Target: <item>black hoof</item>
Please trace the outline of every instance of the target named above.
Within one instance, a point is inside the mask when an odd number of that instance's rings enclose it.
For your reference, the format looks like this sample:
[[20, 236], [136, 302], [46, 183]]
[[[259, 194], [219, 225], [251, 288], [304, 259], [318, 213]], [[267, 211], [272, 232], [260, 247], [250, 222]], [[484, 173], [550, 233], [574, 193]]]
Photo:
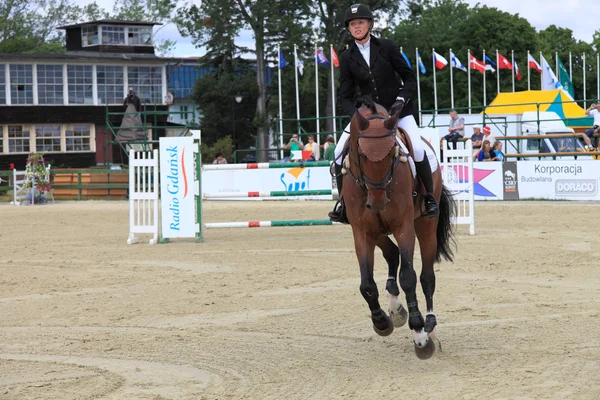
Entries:
[[373, 322], [373, 328], [376, 333], [380, 336], [389, 336], [394, 330], [394, 324], [391, 318], [384, 314], [385, 315], [385, 319], [387, 323], [387, 327], [383, 329], [379, 329]]
[[418, 358], [422, 360], [426, 360], [431, 358], [434, 354], [436, 349], [436, 347], [432, 339], [430, 337], [429, 339], [425, 345], [426, 346], [420, 347], [416, 345], [415, 346], [415, 353]]

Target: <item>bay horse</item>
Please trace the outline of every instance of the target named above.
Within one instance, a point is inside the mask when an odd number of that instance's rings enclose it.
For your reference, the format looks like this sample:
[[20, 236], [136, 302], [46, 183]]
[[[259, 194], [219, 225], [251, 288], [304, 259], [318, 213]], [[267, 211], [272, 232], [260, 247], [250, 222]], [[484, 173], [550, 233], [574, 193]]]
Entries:
[[[352, 229], [361, 278], [360, 291], [369, 306], [374, 330], [379, 335], [386, 336], [392, 333], [394, 328], [402, 326], [408, 321], [408, 327], [412, 330], [416, 356], [422, 359], [430, 358], [435, 352], [436, 329], [437, 321], [434, 313], [433, 298], [435, 287], [434, 263], [445, 259], [452, 261], [453, 228], [452, 221], [455, 211], [455, 204], [448, 189], [444, 187], [439, 166], [433, 173], [434, 193], [439, 205], [440, 213], [436, 218], [426, 219], [421, 216], [421, 191], [419, 181], [414, 177], [407, 159], [408, 154], [401, 149], [396, 140], [396, 125], [400, 115], [389, 116], [385, 108], [367, 98], [361, 98], [357, 104], [357, 109], [351, 121], [348, 153], [343, 160], [344, 182], [340, 196], [344, 198], [347, 216]], [[388, 265], [388, 275], [386, 286], [389, 316], [380, 307], [378, 289], [373, 277], [374, 265], [374, 251], [376, 246], [380, 248]], [[420, 280], [426, 302], [427, 314], [425, 320], [419, 310], [416, 292], [417, 281], [413, 261], [413, 256], [416, 238], [419, 242], [422, 264]], [[398, 299], [399, 293], [397, 278], [399, 265], [400, 271], [398, 279], [406, 297], [408, 314]], [[398, 245], [394, 244], [388, 235], [393, 235]], [[410, 153], [410, 140], [405, 140], [406, 144]]]

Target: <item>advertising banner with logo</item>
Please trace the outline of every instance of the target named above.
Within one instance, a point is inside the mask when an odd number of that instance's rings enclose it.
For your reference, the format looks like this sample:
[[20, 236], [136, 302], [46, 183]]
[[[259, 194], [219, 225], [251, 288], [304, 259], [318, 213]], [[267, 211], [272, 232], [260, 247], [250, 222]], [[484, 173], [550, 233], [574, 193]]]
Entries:
[[332, 190], [332, 178], [329, 171], [329, 167], [315, 167], [313, 168], [284, 168], [262, 169], [224, 170], [219, 170], [203, 171], [202, 176], [202, 187], [203, 193], [233, 192], [264, 191], [289, 191], [312, 190]]
[[[482, 162], [473, 164], [474, 190], [474, 200], [504, 200], [503, 181], [503, 167], [501, 162]], [[458, 170], [450, 173], [447, 178], [452, 181], [462, 183], [468, 181], [468, 172], [465, 167], [464, 173]]]
[[167, 238], [194, 237], [196, 232], [196, 224], [194, 194], [194, 137], [160, 137], [160, 181], [162, 237]]
[[503, 175], [504, 191], [503, 195], [505, 200], [519, 200], [518, 187], [518, 181], [517, 162], [503, 162]]
[[600, 179], [600, 162], [593, 160], [572, 161], [518, 161], [518, 185], [519, 199], [556, 199], [579, 200], [600, 200], [600, 195], [597, 190]]

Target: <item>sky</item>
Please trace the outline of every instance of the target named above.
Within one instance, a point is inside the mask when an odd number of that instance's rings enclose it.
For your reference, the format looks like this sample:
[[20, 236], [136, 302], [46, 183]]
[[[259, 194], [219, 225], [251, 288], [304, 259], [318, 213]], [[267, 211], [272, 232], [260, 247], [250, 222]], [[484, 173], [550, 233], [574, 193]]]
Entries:
[[[595, 1], [586, 0], [462, 0], [472, 6], [478, 4], [496, 8], [514, 14], [518, 14], [529, 21], [538, 31], [544, 29], [553, 24], [559, 27], [568, 28], [572, 30], [576, 39], [588, 42], [592, 42], [592, 37], [596, 29], [600, 29], [598, 22], [600, 18], [600, 8]], [[157, 39], [170, 39], [178, 42], [171, 56], [178, 57], [198, 57], [204, 54], [206, 50], [197, 48], [193, 45], [191, 39], [182, 37], [174, 24], [169, 24], [160, 30], [157, 35]], [[236, 41], [238, 45], [253, 47], [253, 39], [250, 31], [244, 31]], [[114, 0], [96, 0], [99, 6], [111, 11]], [[89, 4], [91, 0], [75, 0], [75, 4], [84, 5]], [[186, 0], [200, 5], [201, 0]]]

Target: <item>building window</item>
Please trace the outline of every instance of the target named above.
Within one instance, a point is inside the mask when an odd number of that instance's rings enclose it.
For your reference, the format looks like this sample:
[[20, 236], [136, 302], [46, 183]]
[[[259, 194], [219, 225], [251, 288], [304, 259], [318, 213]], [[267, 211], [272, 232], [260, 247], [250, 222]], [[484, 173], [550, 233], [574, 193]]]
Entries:
[[[4, 64], [0, 64], [0, 104], [6, 104], [6, 95], [5, 82], [6, 84], [5, 75], [5, 66]], [[0, 136], [2, 136], [1, 133], [2, 133], [0, 130]]]
[[91, 129], [89, 124], [76, 124], [67, 127], [66, 132], [66, 152], [91, 151]]
[[9, 125], [8, 128], [9, 152], [12, 153], [26, 153], [30, 151], [30, 132], [24, 129], [24, 127], [19, 125]]
[[36, 152], [61, 152], [61, 129], [60, 125], [35, 125], [36, 145]]
[[155, 104], [162, 104], [162, 78], [161, 67], [128, 67], [128, 85], [136, 90], [138, 96], [142, 102], [147, 102]]
[[33, 104], [33, 78], [32, 65], [28, 64], [10, 64], [11, 96], [11, 100], [12, 104]]
[[99, 44], [98, 26], [92, 26], [88, 27], [82, 27], [82, 46], [85, 47]]
[[121, 45], [125, 45], [125, 27], [109, 26], [102, 26], [102, 44]]
[[132, 45], [152, 46], [152, 27], [128, 27], [128, 45]]
[[188, 120], [188, 106], [186, 105], [181, 105], [180, 107], [181, 115], [183, 120], [186, 121]]
[[38, 65], [37, 68], [38, 92], [38, 104], [64, 104], [63, 89], [63, 69], [62, 65]]
[[101, 104], [121, 104], [123, 100], [124, 84], [124, 80], [123, 67], [119, 66], [97, 66], [98, 103]]
[[68, 79], [68, 84], [69, 104], [93, 104], [93, 89], [92, 68], [91, 66], [77, 65], [68, 65], [67, 69]]

